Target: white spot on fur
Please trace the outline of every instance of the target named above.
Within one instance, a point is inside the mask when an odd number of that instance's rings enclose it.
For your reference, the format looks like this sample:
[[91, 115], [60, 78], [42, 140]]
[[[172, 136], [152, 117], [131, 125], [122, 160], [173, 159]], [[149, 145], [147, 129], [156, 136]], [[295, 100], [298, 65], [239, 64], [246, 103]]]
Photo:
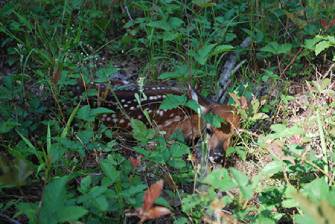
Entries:
[[129, 108], [131, 109], [129, 110], [135, 110], [135, 107], [133, 106]]
[[125, 99], [121, 99], [122, 104], [123, 103], [127, 101]]
[[121, 119], [119, 122], [120, 124], [125, 123], [125, 119]]
[[123, 107], [126, 108], [128, 107], [128, 104], [124, 104]]

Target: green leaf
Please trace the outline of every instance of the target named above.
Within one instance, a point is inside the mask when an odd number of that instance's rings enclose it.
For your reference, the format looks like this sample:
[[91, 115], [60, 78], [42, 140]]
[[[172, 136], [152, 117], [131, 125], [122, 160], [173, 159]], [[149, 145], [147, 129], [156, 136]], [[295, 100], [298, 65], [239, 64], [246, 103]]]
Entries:
[[175, 29], [179, 28], [184, 22], [184, 21], [177, 17], [172, 17], [170, 18], [169, 19], [169, 23], [172, 28]]
[[87, 193], [89, 190], [90, 186], [92, 182], [92, 180], [91, 176], [87, 176], [83, 178], [80, 183], [79, 191], [82, 193]]
[[162, 30], [169, 31], [171, 30], [171, 28], [168, 22], [164, 19], [163, 20], [159, 20], [150, 22], [146, 24], [149, 28], [150, 27]]
[[284, 166], [284, 162], [279, 160], [277, 160], [269, 163], [261, 170], [260, 174], [262, 177], [267, 176], [265, 177], [270, 177], [277, 173], [281, 172], [282, 171]]
[[102, 114], [109, 114], [115, 112], [112, 110], [107, 108], [101, 107], [97, 107], [99, 108], [92, 109], [91, 112], [91, 116], [94, 116], [95, 117]]
[[317, 43], [322, 39], [318, 38], [314, 38], [312, 39], [306, 39], [304, 42], [304, 48], [315, 51], [315, 47]]
[[318, 178], [305, 185], [304, 186], [302, 190], [303, 193], [308, 196], [311, 200], [316, 202], [322, 200], [327, 200], [329, 192], [329, 187], [325, 180], [325, 178]]
[[30, 140], [23, 136], [20, 132], [16, 130], [16, 131], [18, 134], [22, 139], [26, 145], [27, 145], [31, 152], [33, 154], [37, 157], [40, 163], [43, 163], [43, 161], [40, 155], [40, 154], [33, 144], [30, 141]]
[[155, 131], [151, 129], [148, 129], [144, 123], [142, 121], [134, 119], [131, 119], [132, 134], [135, 139], [143, 143], [145, 143], [152, 139], [155, 135]]
[[9, 132], [14, 128], [18, 126], [20, 126], [18, 125], [20, 124], [15, 121], [11, 119], [6, 121], [1, 121], [0, 124], [0, 134], [4, 134]]
[[306, 217], [302, 217], [300, 216], [296, 223], [300, 223], [304, 224], [304, 223], [300, 221], [306, 221], [309, 219], [307, 218], [311, 219], [316, 223], [333, 223], [335, 216], [335, 208], [330, 205], [326, 201], [322, 201], [318, 203], [314, 203], [316, 202], [310, 200], [306, 197], [304, 196], [300, 193], [295, 193], [294, 196], [295, 200], [297, 201], [299, 206], [297, 207], [301, 208], [304, 213], [302, 215]]
[[78, 110], [77, 116], [78, 118], [86, 121], [93, 122], [96, 118], [98, 115], [111, 113], [114, 111], [107, 108], [101, 107], [100, 107], [92, 109], [91, 108], [89, 105], [86, 105], [82, 107]]
[[285, 131], [287, 128], [285, 125], [281, 124], [274, 124], [270, 126], [270, 129], [273, 131], [278, 133], [281, 132]]
[[237, 186], [233, 181], [229, 175], [227, 169], [223, 168], [219, 169], [217, 169], [213, 171], [204, 179], [204, 183], [206, 183], [212, 186], [217, 189], [221, 190], [222, 191], [227, 191], [232, 189], [236, 187]]
[[221, 127], [221, 123], [226, 122], [223, 118], [215, 114], [208, 112], [210, 113], [205, 114], [204, 117], [203, 116], [205, 122], [208, 123], [217, 128], [220, 128]]
[[205, 65], [205, 64], [207, 61], [213, 48], [217, 45], [215, 44], [206, 44], [195, 53], [191, 53], [191, 56], [201, 65]]
[[279, 44], [276, 42], [270, 42], [264, 47], [260, 49], [260, 50], [264, 52], [268, 52], [273, 54], [276, 55], [289, 53], [292, 47], [292, 45], [290, 44]]
[[66, 137], [68, 132], [70, 129], [72, 122], [76, 115], [80, 107], [80, 103], [78, 103], [78, 104], [71, 113], [69, 118], [64, 129], [61, 134], [61, 138], [65, 138]]
[[180, 143], [175, 143], [171, 146], [170, 150], [171, 156], [175, 158], [181, 157], [186, 154], [189, 154], [190, 152], [189, 147], [187, 145]]
[[263, 113], [255, 113], [251, 119], [252, 120], [254, 121], [261, 120], [269, 118], [269, 116], [267, 114]]
[[[176, 32], [165, 31], [163, 34], [163, 41], [172, 41], [176, 39], [180, 36], [180, 34]], [[166, 72], [165, 75], [166, 77], [167, 75], [167, 74]], [[172, 76], [171, 74], [167, 76], [171, 76]]]
[[247, 176], [248, 175], [246, 175], [240, 171], [234, 168], [229, 168], [232, 178], [239, 188], [241, 192], [243, 197], [247, 200], [251, 198], [253, 194], [253, 190], [252, 185], [249, 185], [249, 180]]
[[298, 206], [298, 204], [296, 200], [295, 201], [294, 196], [297, 192], [297, 190], [291, 185], [287, 185], [286, 189], [285, 190], [284, 195], [285, 199], [283, 200], [282, 205], [285, 208], [293, 208]]
[[212, 7], [216, 5], [216, 3], [211, 0], [192, 0], [192, 3], [195, 4], [201, 8], [205, 8]]
[[211, 55], [214, 55], [212, 56], [216, 55], [221, 54], [223, 53], [232, 51], [235, 48], [231, 45], [227, 45], [223, 44], [224, 45], [220, 45], [216, 46]]
[[111, 183], [113, 183], [120, 178], [120, 171], [117, 170], [113, 164], [113, 162], [108, 159], [105, 159], [101, 161], [100, 164], [102, 170], [106, 177], [107, 176], [111, 181]]
[[22, 203], [18, 203], [16, 207], [18, 209], [18, 213], [15, 215], [18, 215], [23, 214], [27, 216], [29, 220], [29, 223], [37, 223], [37, 215], [39, 207], [37, 203], [30, 203], [20, 202]]
[[67, 207], [62, 207], [58, 212], [58, 217], [59, 217], [58, 221], [61, 222], [69, 222], [76, 221], [83, 216], [89, 212], [84, 208], [79, 206], [65, 206]]
[[187, 218], [185, 217], [181, 217], [177, 218], [176, 220], [174, 220], [173, 224], [189, 224], [189, 222]]
[[168, 163], [170, 166], [176, 169], [181, 169], [185, 167], [186, 166], [186, 162], [183, 159], [179, 158], [174, 158], [176, 159], [169, 160]]
[[69, 176], [65, 176], [57, 178], [56, 178], [51, 181], [44, 189], [42, 197], [42, 206], [39, 215], [39, 223], [43, 224], [52, 223], [50, 224], [55, 224], [59, 221], [58, 218], [58, 213], [60, 209], [64, 206], [64, 203], [66, 199], [66, 184], [69, 180]]
[[188, 76], [188, 74], [189, 74], [187, 65], [183, 65], [178, 65], [175, 69], [175, 70], [171, 72], [167, 72], [163, 73], [159, 76], [159, 79], [167, 79], [184, 78]]
[[317, 43], [315, 47], [315, 53], [316, 57], [318, 55], [323, 51], [331, 46], [330, 42], [328, 41], [322, 41], [318, 43]]
[[97, 78], [95, 81], [97, 82], [108, 83], [110, 78], [119, 70], [112, 64], [105, 67], [98, 69], [95, 74]]
[[187, 107], [188, 107], [197, 113], [200, 112], [201, 112], [201, 110], [200, 106], [196, 101], [192, 100], [188, 100], [186, 104], [184, 105]]
[[168, 94], [161, 104], [159, 108], [159, 109], [164, 110], [168, 110], [177, 108], [177, 107], [185, 105], [185, 104], [187, 100], [186, 96], [182, 95], [180, 96], [176, 95]]
[[248, 185], [249, 180], [247, 176], [245, 174], [238, 170], [234, 168], [231, 168], [229, 169], [232, 175], [232, 176], [235, 180], [239, 187], [240, 186], [244, 186]]

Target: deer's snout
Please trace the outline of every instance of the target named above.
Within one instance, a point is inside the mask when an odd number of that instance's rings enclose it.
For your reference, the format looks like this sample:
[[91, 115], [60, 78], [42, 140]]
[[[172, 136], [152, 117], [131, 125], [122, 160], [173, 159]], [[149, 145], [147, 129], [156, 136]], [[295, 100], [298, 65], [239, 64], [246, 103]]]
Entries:
[[213, 149], [210, 149], [209, 156], [209, 158], [210, 162], [215, 163], [223, 163], [225, 158], [225, 154], [223, 148], [223, 144], [224, 143], [220, 144]]

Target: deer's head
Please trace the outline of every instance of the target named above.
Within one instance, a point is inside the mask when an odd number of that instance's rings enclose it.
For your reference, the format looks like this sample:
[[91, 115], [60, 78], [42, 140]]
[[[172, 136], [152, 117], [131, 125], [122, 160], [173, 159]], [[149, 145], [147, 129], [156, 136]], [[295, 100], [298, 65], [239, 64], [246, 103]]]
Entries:
[[209, 155], [209, 159], [213, 162], [222, 162], [226, 151], [230, 144], [231, 138], [235, 132], [237, 128], [239, 128], [240, 117], [238, 116], [236, 108], [228, 105], [220, 104], [211, 101], [199, 95], [194, 89], [190, 89], [191, 94], [191, 98], [200, 104], [201, 112], [204, 115], [210, 113], [214, 114], [220, 117], [224, 120], [219, 127], [215, 127], [208, 123], [203, 123], [204, 128], [206, 136], [208, 140]]

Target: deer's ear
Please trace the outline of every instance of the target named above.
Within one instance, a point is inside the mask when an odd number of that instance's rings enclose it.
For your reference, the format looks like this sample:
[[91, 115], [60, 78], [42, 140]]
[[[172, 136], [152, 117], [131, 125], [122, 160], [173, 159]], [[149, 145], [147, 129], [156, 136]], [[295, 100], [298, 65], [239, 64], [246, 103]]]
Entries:
[[189, 85], [189, 96], [190, 98], [198, 103], [200, 107], [201, 113], [207, 113], [209, 111], [209, 107], [210, 103], [207, 99], [198, 94], [198, 92]]

